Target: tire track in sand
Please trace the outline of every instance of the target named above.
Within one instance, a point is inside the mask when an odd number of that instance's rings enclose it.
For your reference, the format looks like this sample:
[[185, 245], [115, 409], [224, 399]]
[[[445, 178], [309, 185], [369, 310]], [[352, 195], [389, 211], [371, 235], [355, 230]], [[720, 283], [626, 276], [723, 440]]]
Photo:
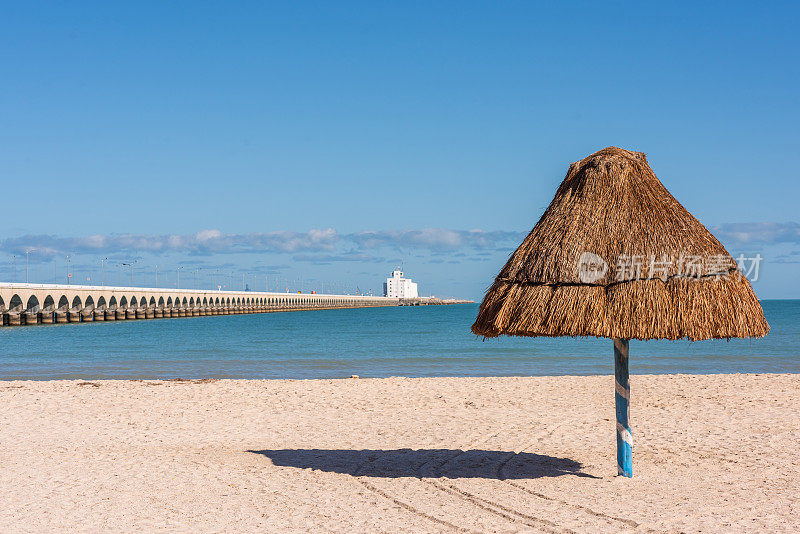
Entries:
[[393, 495], [365, 481], [363, 476], [359, 474], [362, 468], [370, 462], [368, 460], [360, 463], [354, 468], [351, 474], [352, 479], [369, 491], [383, 498], [388, 500], [401, 508], [420, 518], [428, 520], [455, 532], [471, 532], [470, 530], [424, 512]]
[[[449, 495], [454, 496], [459, 499], [494, 515], [515, 524], [522, 524], [552, 533], [574, 533], [574, 531], [559, 526], [550, 520], [527, 513], [475, 495], [466, 491], [452, 483], [446, 484], [421, 477], [421, 470], [429, 461], [417, 468], [418, 479]], [[497, 436], [500, 432], [480, 438], [461, 448], [457, 453], [436, 466], [433, 478], [442, 478], [442, 473], [444, 466], [472, 450], [479, 443], [483, 443]], [[555, 428], [542, 433], [537, 442], [545, 438], [553, 432]], [[504, 463], [510, 460], [516, 453], [511, 453]]]
[[[368, 459], [360, 463], [352, 470], [351, 475], [353, 479], [369, 491], [386, 499], [403, 509], [416, 516], [430, 521], [456, 532], [472, 532], [475, 530], [459, 526], [440, 518], [426, 513], [413, 506], [396, 496], [366, 481], [360, 473], [364, 467], [371, 463]], [[509, 515], [467, 498], [455, 491], [438, 485], [421, 477], [420, 472], [427, 465], [434, 461], [434, 458], [430, 458], [415, 468], [418, 480], [428, 483], [443, 493], [454, 496], [460, 500], [468, 502], [482, 509], [515, 523], [519, 524], [519, 520]], [[483, 436], [474, 440], [455, 454], [441, 461], [434, 468], [434, 472], [440, 472], [442, 468], [453, 460], [461, 456], [479, 444], [494, 438], [497, 433], [486, 436]], [[524, 523], [529, 526], [541, 527], [543, 524], [536, 524]]]
[[471, 532], [471, 530], [454, 524], [440, 518], [427, 514], [392, 495], [368, 483], [360, 478], [356, 477], [355, 480], [361, 485], [370, 491], [386, 499], [416, 516], [433, 522], [456, 532]]
[[[505, 474], [505, 469], [508, 463], [519, 454], [530, 449], [539, 443], [546, 437], [555, 433], [556, 430], [563, 425], [558, 424], [550, 432], [534, 441], [520, 450], [512, 452], [498, 465], [496, 474], [499, 481], [505, 484], [518, 489], [532, 496], [548, 501], [574, 508], [594, 517], [614, 522], [613, 524], [623, 524], [629, 527], [636, 529], [640, 527], [639, 523], [631, 519], [619, 517], [596, 511], [586, 506], [569, 502], [537, 492], [521, 484], [508, 480]], [[648, 532], [656, 532], [652, 530], [647, 529]], [[572, 473], [565, 473], [567, 474], [580, 475]]]
[[566, 528], [560, 527], [555, 523], [546, 519], [522, 512], [513, 508], [507, 507], [498, 503], [475, 495], [465, 491], [452, 484], [444, 484], [430, 480], [420, 479], [425, 483], [429, 484], [446, 493], [457, 497], [464, 501], [504, 519], [516, 524], [522, 523], [528, 526], [538, 528], [554, 534], [564, 533], [573, 534], [578, 534], [574, 531]]

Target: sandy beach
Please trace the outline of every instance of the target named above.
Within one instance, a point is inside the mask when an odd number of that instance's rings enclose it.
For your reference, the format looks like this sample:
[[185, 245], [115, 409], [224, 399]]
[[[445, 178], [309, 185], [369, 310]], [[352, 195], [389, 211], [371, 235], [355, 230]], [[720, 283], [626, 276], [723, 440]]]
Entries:
[[577, 532], [644, 531], [675, 532], [792, 531], [800, 528], [800, 375], [666, 375], [632, 377], [632, 418], [634, 434], [634, 479], [616, 477], [613, 377], [362, 379], [331, 380], [103, 381], [0, 382], [0, 476], [0, 531], [171, 531], [510, 532]]

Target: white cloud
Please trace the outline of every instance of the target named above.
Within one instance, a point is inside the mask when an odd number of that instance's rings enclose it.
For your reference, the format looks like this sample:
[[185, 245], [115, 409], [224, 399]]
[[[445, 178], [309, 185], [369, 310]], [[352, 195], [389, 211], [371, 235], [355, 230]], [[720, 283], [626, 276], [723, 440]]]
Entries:
[[[352, 261], [369, 261], [375, 258], [365, 252], [386, 249], [406, 253], [415, 252], [448, 255], [464, 252], [490, 254], [486, 251], [510, 250], [521, 242], [526, 233], [519, 231], [487, 231], [479, 229], [463, 230], [435, 228], [363, 231], [341, 235], [332, 227], [302, 232], [282, 231], [242, 234], [229, 234], [216, 229], [205, 229], [189, 235], [97, 234], [84, 237], [62, 237], [54, 235], [27, 235], [0, 240], [0, 250], [8, 254], [24, 255], [26, 251], [33, 250], [39, 258], [70, 254], [121, 254], [128, 255], [173, 253], [197, 256], [244, 253], [293, 253], [297, 261], [317, 262]], [[800, 222], [760, 222], [756, 223], [727, 223], [712, 228], [712, 232], [725, 244], [736, 248], [787, 243], [800, 244]]]
[[327, 264], [335, 262], [385, 262], [384, 258], [376, 257], [365, 253], [354, 251], [338, 254], [299, 254], [292, 257], [296, 261], [318, 264]]
[[757, 245], [769, 245], [781, 243], [789, 243], [800, 244], [800, 223], [794, 222], [757, 222], [755, 223], [727, 223], [711, 228], [712, 233], [725, 244], [738, 246]]
[[61, 237], [53, 235], [28, 235], [0, 240], [0, 249], [9, 254], [23, 254], [29, 250], [35, 250], [38, 256], [49, 256], [65, 254], [97, 253], [110, 254], [123, 252], [130, 253], [159, 253], [172, 252], [199, 255], [239, 253], [278, 252], [323, 251], [333, 250], [339, 236], [333, 228], [319, 230], [315, 229], [305, 233], [284, 231], [278, 232], [243, 234], [225, 234], [218, 230], [203, 230], [193, 235], [157, 235], [123, 234], [97, 235], [85, 237]]
[[202, 230], [196, 234], [196, 239], [201, 242], [216, 239], [222, 238], [222, 232], [218, 230]]
[[343, 236], [361, 247], [368, 248], [390, 247], [408, 249], [422, 249], [434, 251], [451, 251], [463, 248], [493, 248], [503, 243], [512, 244], [518, 244], [525, 234], [521, 232], [473, 230], [456, 230], [440, 228], [425, 228], [427, 229], [410, 230], [364, 231]]
[[[215, 229], [205, 229], [191, 235], [99, 234], [83, 237], [63, 237], [52, 235], [28, 235], [0, 240], [0, 250], [10, 254], [24, 254], [26, 250], [36, 250], [39, 257], [69, 254], [141, 254], [180, 253], [194, 255], [245, 253], [294, 253], [335, 252], [338, 244], [344, 243], [358, 251], [382, 248], [439, 252], [451, 252], [461, 249], [492, 249], [502, 245], [509, 246], [516, 245], [525, 235], [521, 232], [470, 230], [457, 230], [438, 228], [407, 230], [364, 231], [340, 236], [333, 227], [299, 232], [283, 231], [243, 234], [227, 234]], [[344, 258], [357, 257], [339, 252], [327, 261], [351, 261]]]

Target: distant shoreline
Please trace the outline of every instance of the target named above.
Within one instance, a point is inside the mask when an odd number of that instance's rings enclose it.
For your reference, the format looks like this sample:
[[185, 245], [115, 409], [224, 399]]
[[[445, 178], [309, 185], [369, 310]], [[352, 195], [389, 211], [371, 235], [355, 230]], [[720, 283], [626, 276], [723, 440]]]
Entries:
[[[401, 375], [385, 376], [371, 376], [359, 375], [328, 377], [298, 378], [259, 378], [213, 377], [190, 378], [180, 377], [169, 378], [159, 377], [132, 377], [128, 378], [110, 377], [94, 377], [88, 376], [64, 378], [0, 378], [0, 388], [9, 387], [15, 384], [34, 383], [62, 383], [66, 385], [87, 382], [97, 382], [103, 384], [135, 382], [155, 382], [163, 384], [178, 383], [205, 383], [229, 381], [238, 383], [255, 382], [329, 382], [355, 380], [392, 380], [396, 379], [409, 380], [451, 380], [464, 379], [468, 380], [479, 379], [493, 380], [500, 379], [526, 379], [597, 378], [606, 377], [604, 374], [595, 373], [582, 375], [578, 374], [522, 375], [487, 375], [471, 376], [448, 375], [426, 376], [405, 376]], [[680, 377], [725, 377], [748, 376], [799, 376], [800, 372], [784, 371], [786, 372], [762, 372], [732, 373], [728, 372], [710, 373], [630, 373], [630, 376], [645, 378]]]

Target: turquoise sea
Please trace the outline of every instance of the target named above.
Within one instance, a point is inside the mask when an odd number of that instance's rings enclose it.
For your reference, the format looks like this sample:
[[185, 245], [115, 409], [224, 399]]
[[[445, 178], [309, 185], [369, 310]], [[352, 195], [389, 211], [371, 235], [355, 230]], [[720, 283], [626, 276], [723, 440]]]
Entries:
[[[612, 342], [608, 339], [536, 338], [505, 338], [481, 340], [468, 330], [477, 313], [477, 305], [467, 305], [310, 311], [245, 315], [21, 327], [0, 327], [0, 379], [207, 378], [338, 378], [356, 374], [362, 377], [413, 376], [605, 375], [613, 372]], [[631, 373], [721, 373], [800, 372], [800, 300], [774, 300], [762, 302], [772, 332], [764, 339], [698, 342], [631, 341]]]

